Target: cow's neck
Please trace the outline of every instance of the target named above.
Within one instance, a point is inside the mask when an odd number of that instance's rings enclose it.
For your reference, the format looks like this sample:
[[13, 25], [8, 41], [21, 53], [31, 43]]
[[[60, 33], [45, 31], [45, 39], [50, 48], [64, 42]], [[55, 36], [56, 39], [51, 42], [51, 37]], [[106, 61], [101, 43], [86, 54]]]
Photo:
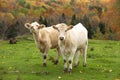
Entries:
[[37, 43], [38, 40], [39, 32], [37, 32], [37, 31], [33, 33], [34, 39]]

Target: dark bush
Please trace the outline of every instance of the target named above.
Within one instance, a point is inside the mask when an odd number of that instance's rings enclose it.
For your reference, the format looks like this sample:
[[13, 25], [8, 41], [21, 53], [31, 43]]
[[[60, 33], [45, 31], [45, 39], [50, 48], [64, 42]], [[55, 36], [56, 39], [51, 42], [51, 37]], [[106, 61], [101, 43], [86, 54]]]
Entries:
[[17, 41], [15, 37], [9, 39], [9, 44], [16, 44]]
[[15, 22], [17, 23], [13, 23], [11, 26], [7, 27], [9, 28], [7, 29], [5, 34], [7, 39], [14, 38], [19, 34], [17, 34], [18, 30], [18, 26], [17, 28], [18, 22]]

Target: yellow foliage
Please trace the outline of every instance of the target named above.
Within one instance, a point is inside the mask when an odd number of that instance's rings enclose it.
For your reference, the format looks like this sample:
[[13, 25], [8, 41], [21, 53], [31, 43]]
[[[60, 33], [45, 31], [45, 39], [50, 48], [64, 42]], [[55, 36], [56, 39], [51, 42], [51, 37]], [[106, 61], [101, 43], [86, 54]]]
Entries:
[[9, 5], [5, 2], [2, 2], [1, 0], [0, 6], [3, 8], [7, 8], [8, 6]]
[[12, 19], [13, 21], [14, 17], [12, 13], [7, 13], [7, 15], [11, 21]]
[[4, 15], [4, 13], [2, 12], [0, 12], [0, 17], [1, 19]]
[[25, 14], [20, 12], [18, 15], [18, 18], [25, 17]]

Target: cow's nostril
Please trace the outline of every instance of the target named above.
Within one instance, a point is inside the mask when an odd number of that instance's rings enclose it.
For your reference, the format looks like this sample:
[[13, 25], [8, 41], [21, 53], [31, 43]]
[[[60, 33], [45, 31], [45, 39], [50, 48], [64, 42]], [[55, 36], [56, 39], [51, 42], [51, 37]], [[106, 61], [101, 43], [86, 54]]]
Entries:
[[63, 37], [58, 38], [61, 40], [62, 40], [65, 38]]

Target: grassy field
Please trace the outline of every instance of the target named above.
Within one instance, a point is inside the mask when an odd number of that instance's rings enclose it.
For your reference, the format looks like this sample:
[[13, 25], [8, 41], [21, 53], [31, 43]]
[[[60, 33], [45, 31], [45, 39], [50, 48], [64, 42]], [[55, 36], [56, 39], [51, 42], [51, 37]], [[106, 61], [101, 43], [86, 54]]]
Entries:
[[80, 59], [80, 63], [78, 67], [77, 68], [73, 68], [73, 70], [72, 74], [64, 73], [63, 72], [63, 64], [62, 55], [60, 58], [60, 63], [59, 61], [58, 65], [53, 65], [53, 63], [49, 60], [50, 56], [56, 57], [56, 53], [55, 50], [50, 50], [48, 55], [47, 62], [47, 66], [46, 68], [42, 67], [42, 58], [41, 54], [34, 43], [34, 41], [22, 39], [21, 39], [19, 40], [18, 40], [17, 44], [10, 45], [7, 41], [0, 41], [0, 80], [120, 80], [120, 41], [107, 41], [93, 40], [89, 40], [88, 54], [87, 57], [87, 67], [83, 67], [82, 65], [83, 61], [83, 56], [81, 55]]

